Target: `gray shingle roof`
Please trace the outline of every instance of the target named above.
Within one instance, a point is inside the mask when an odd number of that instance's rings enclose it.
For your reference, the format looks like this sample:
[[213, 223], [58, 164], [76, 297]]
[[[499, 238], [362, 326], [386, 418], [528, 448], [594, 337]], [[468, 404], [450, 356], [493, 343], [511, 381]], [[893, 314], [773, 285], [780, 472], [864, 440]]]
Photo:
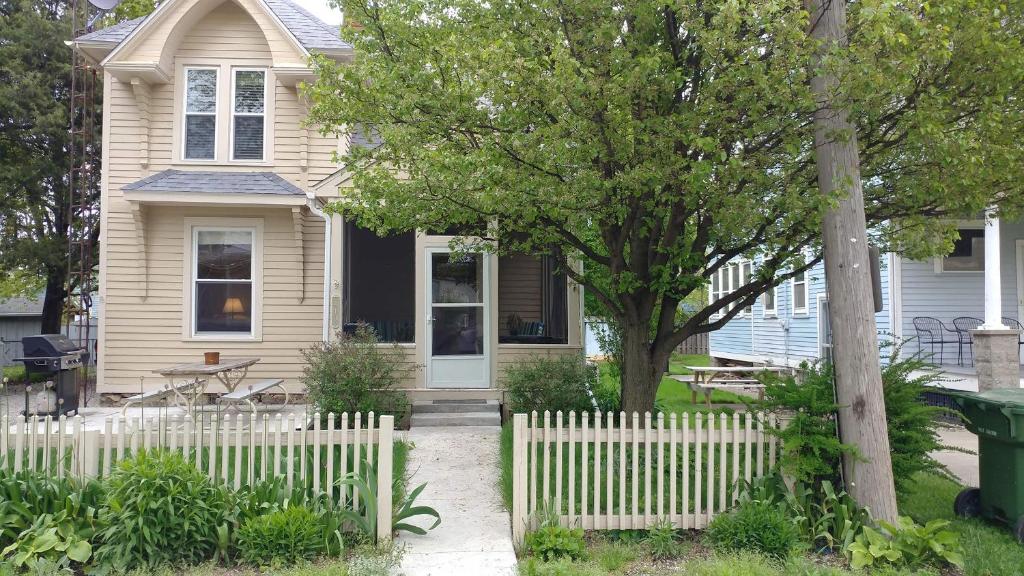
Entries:
[[187, 171], [168, 169], [122, 187], [127, 191], [152, 192], [177, 192], [221, 194], [226, 193], [292, 195], [304, 196], [304, 192], [275, 173], [267, 172]]
[[108, 42], [119, 43], [125, 39], [145, 18], [145, 16], [125, 21], [78, 37], [78, 41], [85, 41]]
[[6, 299], [0, 299], [0, 317], [23, 316], [38, 316], [42, 314], [43, 304], [43, 296], [41, 293], [38, 297], [32, 298], [15, 297]]
[[[263, 0], [277, 17], [307, 51], [343, 51], [351, 49], [351, 45], [341, 40], [338, 27], [326, 24], [311, 13], [289, 0]], [[127, 21], [78, 37], [78, 41], [109, 42], [117, 44], [124, 40], [146, 17], [141, 17]]]

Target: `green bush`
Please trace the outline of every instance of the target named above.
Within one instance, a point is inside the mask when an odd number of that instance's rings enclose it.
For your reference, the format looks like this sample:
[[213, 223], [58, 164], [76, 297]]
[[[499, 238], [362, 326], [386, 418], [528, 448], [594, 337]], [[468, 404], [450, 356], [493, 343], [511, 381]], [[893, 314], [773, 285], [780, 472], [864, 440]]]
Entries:
[[392, 415], [401, 420], [408, 411], [409, 403], [404, 393], [397, 389], [403, 370], [407, 369], [405, 352], [396, 344], [387, 345], [379, 343], [373, 330], [365, 324], [360, 324], [354, 334], [340, 334], [338, 340], [328, 343], [317, 343], [311, 348], [302, 351], [306, 364], [303, 370], [303, 382], [307, 388], [309, 400], [325, 419], [328, 413], [357, 412], [373, 412], [378, 415]]
[[578, 355], [535, 356], [506, 370], [505, 381], [511, 411], [519, 413], [542, 412], [546, 410], [568, 412], [574, 410], [578, 412], [591, 411], [593, 406], [588, 390], [596, 379], [593, 369], [588, 366], [583, 356]]
[[179, 454], [143, 451], [134, 457], [120, 462], [107, 481], [107, 507], [101, 512], [101, 521], [106, 526], [98, 533], [100, 544], [94, 553], [100, 566], [124, 569], [185, 563], [192, 564], [211, 558], [225, 547], [225, 534], [230, 522], [231, 496], [227, 490], [214, 484]]
[[800, 536], [793, 522], [781, 507], [766, 502], [756, 501], [746, 501], [731, 511], [715, 517], [707, 528], [706, 535], [713, 547], [724, 550], [737, 551], [743, 550], [756, 551], [775, 558], [785, 559], [799, 546]]
[[539, 512], [540, 520], [538, 529], [527, 533], [524, 540], [526, 550], [533, 556], [547, 562], [562, 560], [574, 561], [583, 559], [586, 555], [586, 544], [582, 528], [571, 529], [561, 525], [558, 515], [552, 510], [546, 507]]
[[323, 551], [323, 525], [320, 518], [306, 507], [300, 506], [293, 506], [286, 509], [248, 519], [237, 531], [237, 545], [241, 561], [257, 566], [280, 565], [290, 565], [305, 560], [312, 560]]
[[938, 417], [944, 414], [947, 409], [926, 404], [921, 398], [938, 379], [939, 375], [919, 354], [907, 358], [899, 359], [901, 344], [886, 343], [882, 346], [891, 348], [887, 362], [882, 371], [883, 388], [895, 486], [898, 493], [905, 494], [913, 489], [915, 475], [919, 472], [929, 472], [949, 478], [948, 469], [931, 456], [933, 452], [949, 448], [941, 443], [938, 431], [940, 424]]
[[[825, 481], [841, 486], [839, 474], [843, 454], [857, 455], [854, 447], [841, 443], [838, 437], [834, 377], [830, 364], [810, 365], [805, 363], [801, 367], [802, 377], [765, 375], [765, 399], [760, 407], [769, 411], [784, 412], [792, 418], [786, 428], [771, 430], [781, 440], [782, 448], [779, 463], [782, 470], [796, 479], [816, 486]], [[918, 355], [900, 359], [901, 344], [885, 342], [881, 345], [882, 350], [889, 350], [888, 361], [881, 372], [894, 478], [897, 491], [902, 494], [912, 487], [913, 477], [919, 472], [929, 472], [948, 477], [946, 469], [929, 454], [947, 447], [940, 442], [937, 417], [946, 409], [927, 405], [922, 396], [939, 375]]]
[[763, 376], [765, 386], [763, 402], [759, 403], [759, 409], [786, 414], [790, 419], [786, 426], [769, 430], [780, 439], [781, 449], [778, 463], [781, 470], [795, 479], [815, 486], [827, 480], [838, 486], [840, 482], [839, 472], [843, 454], [855, 454], [855, 447], [841, 443], [838, 436], [836, 414], [839, 407], [836, 402], [832, 368], [828, 363], [821, 365], [804, 363], [799, 367], [802, 376], [799, 381], [791, 375], [776, 375], [768, 373]]

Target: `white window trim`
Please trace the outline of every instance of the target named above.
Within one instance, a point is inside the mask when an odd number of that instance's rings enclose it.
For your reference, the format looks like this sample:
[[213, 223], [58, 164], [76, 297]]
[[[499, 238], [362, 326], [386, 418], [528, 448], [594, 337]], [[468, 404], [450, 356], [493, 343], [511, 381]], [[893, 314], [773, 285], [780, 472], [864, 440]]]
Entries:
[[[980, 274], [984, 274], [984, 267], [980, 270], [945, 270], [944, 265], [945, 256], [938, 256], [934, 258], [934, 270], [935, 274], [952, 274], [957, 275], [972, 274], [976, 275]], [[962, 221], [957, 224], [957, 229], [985, 230], [985, 222], [982, 220], [973, 220], [971, 221]]]
[[[228, 154], [231, 162], [250, 163], [266, 162], [267, 156], [267, 120], [269, 100], [268, 95], [268, 70], [264, 67], [238, 67], [231, 69], [230, 75], [231, 79], [229, 109], [230, 116], [229, 127], [229, 143]], [[235, 159], [234, 154], [234, 129], [236, 116], [257, 116], [257, 114], [245, 113], [236, 113], [235, 106], [236, 76], [239, 71], [253, 71], [262, 73], [264, 89], [263, 94], [264, 104], [263, 102], [264, 111], [261, 115], [263, 119], [263, 142], [261, 148], [261, 157], [257, 159]]]
[[[825, 347], [822, 330], [823, 325], [822, 312], [823, 312], [822, 307], [823, 303], [827, 303], [828, 299], [826, 294], [819, 294], [816, 299], [816, 311], [818, 316], [816, 324], [817, 345], [818, 355], [819, 358], [824, 358], [823, 354]], [[834, 356], [834, 348], [831, 342], [830, 342], [827, 347], [832, 350]]]
[[[182, 78], [181, 113], [181, 147], [180, 152], [182, 161], [192, 163], [217, 163], [219, 140], [220, 86], [221, 70], [216, 66], [185, 66]], [[214, 70], [216, 77], [215, 86], [214, 113], [188, 113], [188, 73], [192, 70]], [[187, 158], [187, 117], [190, 115], [212, 116], [214, 120], [214, 142], [212, 158]]]
[[[808, 315], [809, 311], [809, 270], [802, 272], [803, 278], [803, 282], [798, 282], [795, 275], [790, 281], [791, 289], [791, 307], [793, 315]], [[800, 308], [796, 307], [797, 284], [802, 284], [804, 306]]]
[[[770, 318], [777, 317], [778, 301], [778, 286], [776, 285], [768, 289], [762, 296], [763, 318]], [[766, 299], [764, 297], [768, 295], [768, 293], [772, 293], [772, 306], [769, 308], [766, 303]]]
[[[184, 253], [187, 257], [183, 259], [184, 277], [183, 296], [182, 339], [185, 341], [262, 342], [263, 244], [264, 220], [257, 218], [210, 218], [198, 217], [184, 219]], [[196, 240], [198, 232], [210, 230], [242, 230], [251, 231], [253, 236], [252, 245], [252, 316], [250, 333], [195, 333], [195, 311], [194, 307], [196, 280]]]
[[[740, 271], [740, 287], [745, 286], [751, 282], [750, 276], [753, 276], [754, 270], [752, 260], [743, 260], [738, 262], [738, 266]], [[738, 316], [745, 317], [753, 317], [753, 303], [742, 308]]]

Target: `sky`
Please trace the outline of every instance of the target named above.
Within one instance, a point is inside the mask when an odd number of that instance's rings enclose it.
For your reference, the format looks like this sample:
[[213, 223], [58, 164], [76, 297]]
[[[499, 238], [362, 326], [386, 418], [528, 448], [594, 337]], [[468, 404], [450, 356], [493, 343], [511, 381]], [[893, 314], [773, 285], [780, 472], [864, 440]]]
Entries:
[[342, 14], [340, 10], [329, 6], [327, 0], [293, 0], [293, 1], [312, 13], [325, 22], [333, 25], [340, 24], [342, 19]]

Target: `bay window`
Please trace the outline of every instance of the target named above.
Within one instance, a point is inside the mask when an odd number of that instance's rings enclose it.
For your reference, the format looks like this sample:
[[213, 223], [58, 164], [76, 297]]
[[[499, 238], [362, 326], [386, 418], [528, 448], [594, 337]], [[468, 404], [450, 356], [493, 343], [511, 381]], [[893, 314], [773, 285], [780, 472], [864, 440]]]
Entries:
[[231, 141], [231, 156], [233, 160], [250, 160], [263, 161], [264, 155], [266, 80], [266, 71], [259, 69], [233, 69], [231, 123], [232, 128]]
[[214, 68], [185, 68], [186, 85], [185, 89], [183, 155], [186, 160], [214, 160], [216, 156], [218, 70]]

